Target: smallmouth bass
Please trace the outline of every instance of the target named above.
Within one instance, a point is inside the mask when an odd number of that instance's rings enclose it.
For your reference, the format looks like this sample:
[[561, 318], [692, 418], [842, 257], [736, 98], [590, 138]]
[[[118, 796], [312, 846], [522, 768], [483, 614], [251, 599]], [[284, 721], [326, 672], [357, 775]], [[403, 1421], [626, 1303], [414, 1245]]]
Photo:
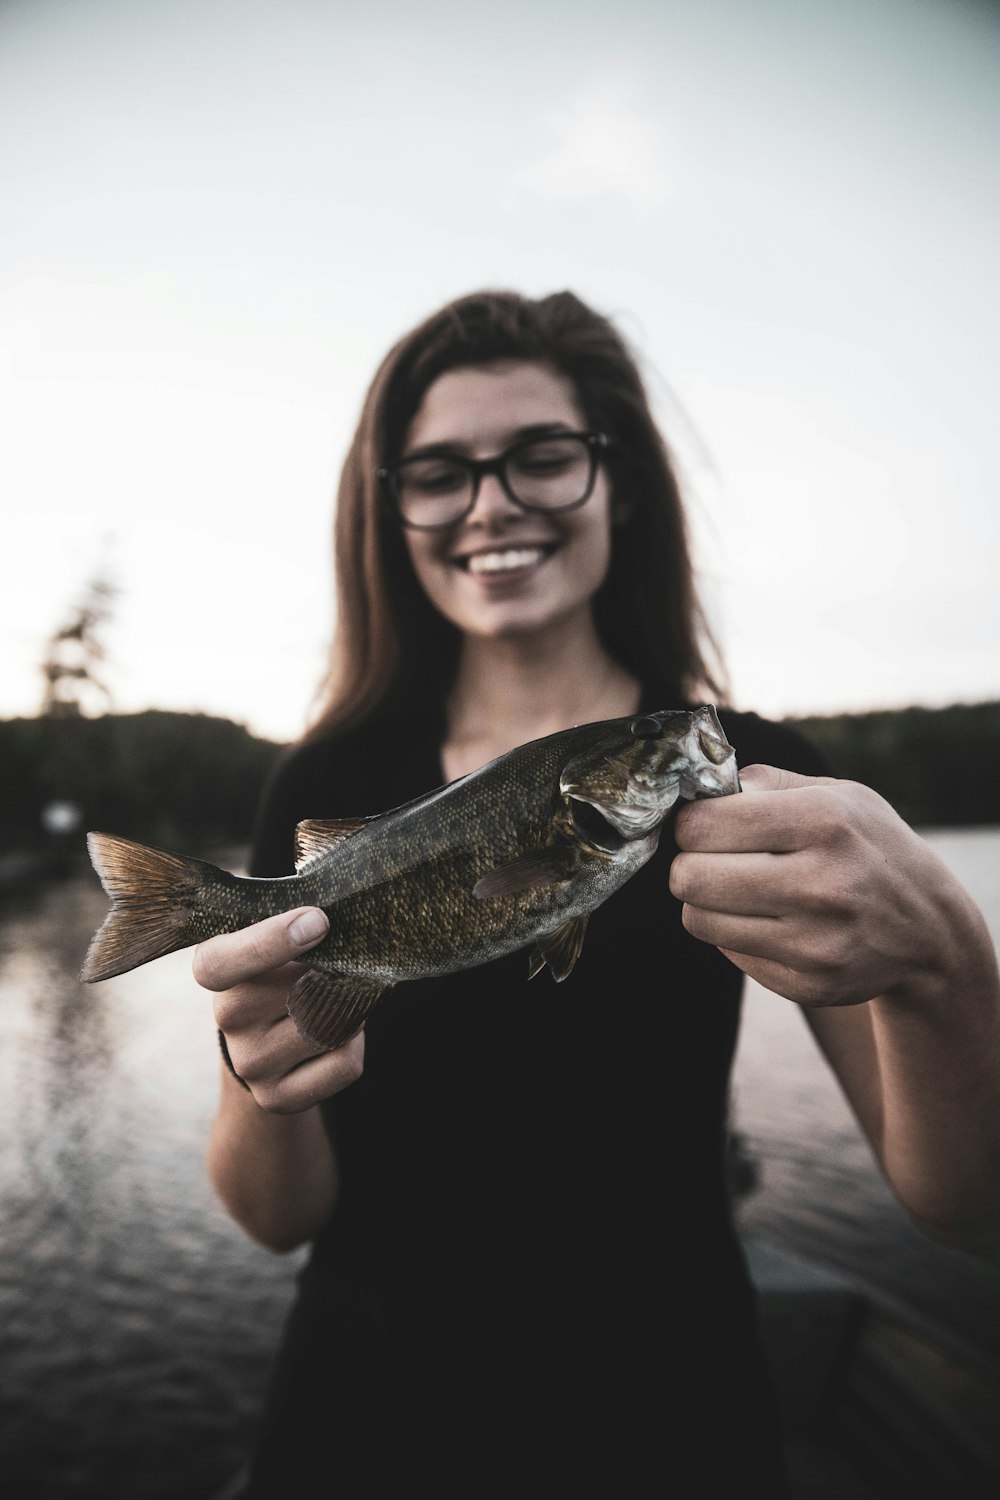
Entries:
[[306, 970], [289, 991], [288, 1011], [304, 1038], [321, 1050], [339, 1047], [358, 1031], [382, 994], [397, 983], [469, 969], [527, 947], [529, 979], [547, 965], [556, 982], [567, 978], [580, 955], [589, 915], [652, 858], [666, 816], [678, 801], [740, 792], [737, 760], [712, 705], [693, 710], [669, 710], [582, 725], [522, 744], [471, 773], [395, 809], [362, 818], [302, 821], [295, 830], [295, 875], [265, 879], [236, 876], [214, 865], [95, 831], [87, 835], [89, 855], [112, 905], [90, 945], [80, 976], [86, 984], [106, 980], [175, 951], [299, 906], [321, 906], [331, 922], [328, 935], [300, 960]]

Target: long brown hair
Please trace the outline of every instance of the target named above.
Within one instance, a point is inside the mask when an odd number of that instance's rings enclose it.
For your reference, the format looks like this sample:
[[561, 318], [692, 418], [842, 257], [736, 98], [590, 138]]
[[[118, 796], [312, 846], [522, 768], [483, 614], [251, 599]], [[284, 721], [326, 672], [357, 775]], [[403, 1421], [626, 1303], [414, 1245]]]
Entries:
[[672, 692], [678, 703], [700, 697], [722, 698], [720, 671], [708, 662], [719, 657], [696, 594], [684, 510], [673, 460], [654, 421], [635, 357], [611, 322], [567, 290], [535, 300], [513, 292], [485, 290], [459, 298], [432, 315], [392, 347], [373, 378], [341, 475], [335, 511], [336, 627], [329, 668], [306, 741], [417, 702], [442, 704], [457, 663], [460, 633], [433, 608], [415, 579], [399, 527], [382, 502], [376, 468], [399, 458], [407, 429], [431, 383], [448, 370], [505, 359], [541, 361], [571, 378], [590, 428], [605, 432], [614, 443], [609, 461], [615, 497], [629, 501], [628, 521], [615, 528], [609, 573], [595, 600], [595, 620], [608, 651], [632, 674]]

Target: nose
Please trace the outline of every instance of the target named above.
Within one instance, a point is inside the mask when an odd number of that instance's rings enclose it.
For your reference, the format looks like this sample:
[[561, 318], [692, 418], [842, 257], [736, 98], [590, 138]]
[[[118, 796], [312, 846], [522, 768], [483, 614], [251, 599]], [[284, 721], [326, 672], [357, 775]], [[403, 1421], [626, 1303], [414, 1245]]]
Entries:
[[497, 473], [488, 473], [478, 476], [478, 483], [472, 507], [465, 517], [466, 524], [476, 524], [495, 525], [520, 514], [520, 510], [507, 493]]

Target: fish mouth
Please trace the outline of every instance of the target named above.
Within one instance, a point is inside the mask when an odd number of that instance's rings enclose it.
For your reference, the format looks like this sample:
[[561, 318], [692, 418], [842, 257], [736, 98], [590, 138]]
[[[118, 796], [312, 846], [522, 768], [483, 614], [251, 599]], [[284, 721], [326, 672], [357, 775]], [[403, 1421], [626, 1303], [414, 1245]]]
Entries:
[[558, 549], [557, 542], [512, 542], [504, 544], [499, 544], [457, 557], [452, 560], [455, 566], [470, 575], [497, 577], [530, 569], [543, 565]]
[[625, 843], [646, 837], [658, 827], [677, 798], [678, 793], [674, 789], [654, 799], [628, 800], [616, 800], [596, 795], [589, 795], [583, 788], [574, 788], [566, 792], [573, 805], [572, 816], [574, 825], [580, 834], [607, 852], [615, 852]]
[[572, 824], [577, 834], [588, 844], [608, 854], [617, 854], [628, 840], [626, 834], [607, 817], [605, 808], [600, 804], [572, 795], [568, 799]]

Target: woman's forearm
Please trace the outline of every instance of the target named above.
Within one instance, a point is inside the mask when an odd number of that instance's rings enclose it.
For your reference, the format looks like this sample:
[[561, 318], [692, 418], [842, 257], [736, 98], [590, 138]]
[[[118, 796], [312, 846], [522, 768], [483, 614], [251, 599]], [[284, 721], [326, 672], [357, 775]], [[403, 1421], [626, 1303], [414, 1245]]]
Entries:
[[234, 1220], [256, 1241], [276, 1251], [291, 1251], [314, 1236], [331, 1213], [336, 1199], [337, 1177], [335, 1156], [318, 1107], [283, 1115], [264, 1110], [222, 1064], [219, 1106], [209, 1139], [207, 1162], [209, 1176], [217, 1194]]
[[858, 784], [757, 766], [741, 772], [744, 795], [688, 804], [677, 816], [675, 832], [681, 851], [671, 869], [671, 890], [684, 903], [683, 920], [693, 935], [714, 944], [762, 986], [801, 1005], [900, 1202], [925, 1232], [950, 1243], [984, 1251], [1000, 1246], [1000, 982], [993, 943], [979, 908], [943, 862], [876, 792]]
[[363, 1070], [364, 1041], [361, 1033], [337, 1050], [321, 1053], [301, 1038], [287, 1011], [287, 992], [300, 971], [294, 961], [323, 936], [329, 925], [323, 911], [298, 908], [241, 931], [221, 935], [198, 945], [192, 966], [196, 981], [215, 994], [216, 1020], [235, 1074], [220, 1060], [220, 1097], [207, 1152], [208, 1173], [219, 1197], [237, 1223], [262, 1244], [277, 1250], [291, 1250], [316, 1235], [334, 1207], [337, 1185], [336, 1160], [320, 1111], [321, 1102], [357, 1080]]
[[1000, 986], [995, 955], [978, 912], [969, 909], [955, 932], [968, 931], [964, 952], [951, 974], [928, 974], [925, 980], [872, 1001], [872, 1029], [881, 1080], [882, 1109], [881, 1154], [887, 1177], [908, 1211], [928, 1234], [971, 1249], [1000, 1250]]

